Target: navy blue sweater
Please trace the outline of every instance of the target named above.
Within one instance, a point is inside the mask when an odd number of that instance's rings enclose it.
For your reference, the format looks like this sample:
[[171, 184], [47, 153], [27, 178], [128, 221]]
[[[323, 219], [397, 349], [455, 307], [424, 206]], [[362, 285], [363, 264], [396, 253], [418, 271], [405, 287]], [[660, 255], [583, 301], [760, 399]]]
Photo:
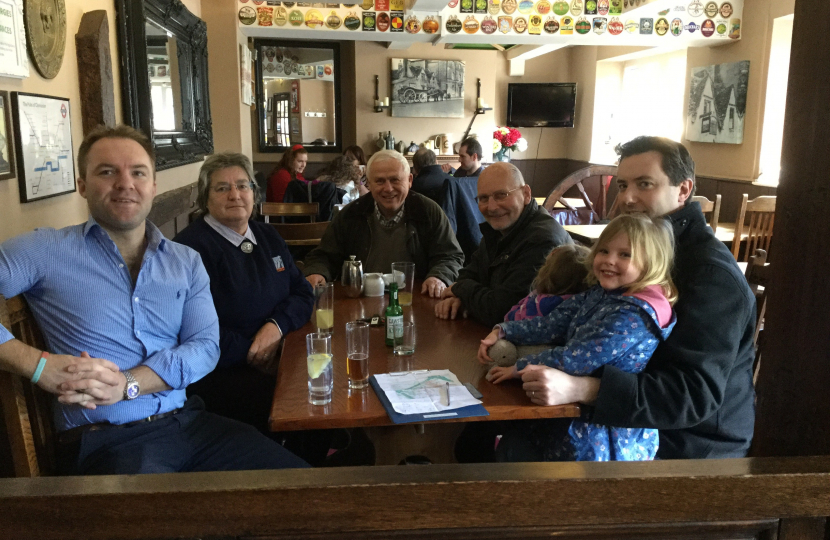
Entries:
[[301, 327], [310, 319], [313, 308], [313, 290], [295, 264], [283, 240], [271, 225], [249, 220], [249, 225], [257, 241], [252, 253], [246, 254], [223, 237], [200, 218], [176, 236], [173, 240], [199, 251], [210, 279], [210, 286], [219, 320], [221, 354], [218, 366], [225, 367], [246, 363], [247, 353], [258, 330], [271, 318], [277, 321], [284, 335]]

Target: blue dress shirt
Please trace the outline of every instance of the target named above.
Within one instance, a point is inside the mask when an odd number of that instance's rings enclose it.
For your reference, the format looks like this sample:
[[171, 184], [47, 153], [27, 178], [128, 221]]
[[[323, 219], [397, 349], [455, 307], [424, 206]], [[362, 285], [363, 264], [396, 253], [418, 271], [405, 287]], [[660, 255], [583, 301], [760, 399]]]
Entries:
[[[92, 217], [87, 223], [60, 229], [38, 229], [0, 244], [0, 293], [8, 298], [23, 293], [42, 331], [50, 352], [78, 356], [85, 350], [92, 357], [108, 359], [125, 371], [144, 364], [160, 376], [172, 389], [89, 410], [76, 405], [64, 405], [56, 402], [55, 418], [58, 431], [91, 423], [105, 422], [120, 424], [179, 408], [186, 401], [185, 388], [214, 369], [219, 358], [218, 321], [209, 287], [209, 279], [198, 254], [192, 249], [166, 240], [153, 224], [146, 222], [148, 244], [134, 288], [129, 271], [115, 244]], [[14, 337], [0, 325], [0, 344]]]

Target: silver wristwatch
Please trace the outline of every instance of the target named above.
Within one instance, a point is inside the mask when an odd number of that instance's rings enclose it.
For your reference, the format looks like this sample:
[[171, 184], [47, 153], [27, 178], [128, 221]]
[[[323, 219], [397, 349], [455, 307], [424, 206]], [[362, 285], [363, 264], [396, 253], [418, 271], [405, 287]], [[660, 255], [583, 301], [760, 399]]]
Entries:
[[127, 383], [124, 390], [123, 399], [126, 400], [130, 400], [134, 399], [138, 396], [140, 392], [140, 388], [138, 382], [130, 371], [126, 370], [127, 371], [123, 371]]

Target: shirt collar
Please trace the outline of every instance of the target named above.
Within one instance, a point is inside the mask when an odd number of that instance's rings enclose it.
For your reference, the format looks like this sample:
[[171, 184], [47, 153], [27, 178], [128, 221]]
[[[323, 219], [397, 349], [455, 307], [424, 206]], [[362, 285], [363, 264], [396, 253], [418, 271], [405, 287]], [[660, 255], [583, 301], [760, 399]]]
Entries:
[[[164, 250], [164, 247], [168, 241], [154, 224], [148, 220], [145, 220], [145, 238], [147, 238], [147, 249], [153, 251], [160, 250]], [[83, 233], [84, 237], [86, 237], [96, 228], [99, 230], [109, 238], [109, 236], [103, 228], [97, 222], [91, 215], [84, 226]]]
[[404, 214], [405, 201], [400, 208], [393, 217], [388, 219], [382, 214], [376, 201], [375, 202], [375, 217], [382, 226], [389, 228], [393, 227], [401, 222]]
[[242, 235], [230, 228], [220, 222], [210, 214], [206, 214], [204, 218], [205, 222], [224, 238], [237, 247], [243, 243], [246, 239], [250, 241], [256, 246], [257, 242], [250, 226], [247, 228], [246, 233]]

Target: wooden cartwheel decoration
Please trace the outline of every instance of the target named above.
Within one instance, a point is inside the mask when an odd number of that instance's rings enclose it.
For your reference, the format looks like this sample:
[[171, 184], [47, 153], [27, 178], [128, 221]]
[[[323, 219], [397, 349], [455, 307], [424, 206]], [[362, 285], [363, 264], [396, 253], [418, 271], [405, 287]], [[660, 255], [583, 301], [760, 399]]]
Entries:
[[24, 7], [24, 16], [26, 32], [28, 37], [27, 42], [30, 55], [37, 70], [44, 78], [51, 79], [57, 75], [61, 67], [65, 51], [66, 35], [66, 12], [64, 0], [26, 0]]

